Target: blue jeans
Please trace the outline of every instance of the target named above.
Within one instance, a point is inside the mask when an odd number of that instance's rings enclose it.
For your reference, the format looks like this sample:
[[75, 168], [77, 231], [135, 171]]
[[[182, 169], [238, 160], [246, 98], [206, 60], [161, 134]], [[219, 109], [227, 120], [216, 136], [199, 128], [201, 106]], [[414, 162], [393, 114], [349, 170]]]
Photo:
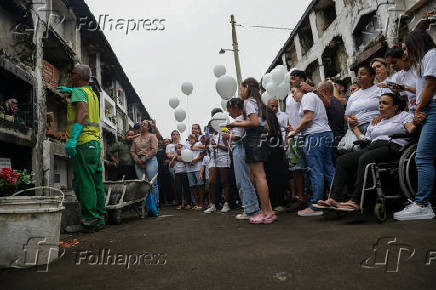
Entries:
[[[305, 136], [304, 149], [304, 153], [308, 169], [309, 169], [309, 176], [312, 187], [313, 196], [312, 197], [311, 204], [316, 203], [324, 197], [324, 181], [327, 181], [329, 187], [330, 186], [335, 172], [333, 156], [334, 152], [333, 147], [334, 137], [332, 131], [315, 134], [309, 134]], [[309, 206], [313, 209], [312, 205]]]
[[417, 148], [416, 157], [416, 163], [418, 174], [418, 190], [416, 194], [416, 203], [423, 205], [427, 205], [433, 190], [435, 175], [435, 171], [434, 160], [436, 156], [436, 102], [434, 99], [424, 111], [427, 115], [426, 119], [423, 125]]
[[241, 141], [232, 145], [232, 149], [234, 169], [236, 184], [240, 197], [242, 201], [242, 206], [244, 209], [244, 213], [249, 214], [256, 213], [260, 211], [257, 197], [255, 189], [250, 180], [248, 164], [245, 161], [245, 150]]
[[[143, 174], [145, 174], [148, 180], [151, 180], [158, 172], [158, 162], [156, 156], [153, 156], [152, 158], [148, 160], [144, 163], [145, 167], [145, 169], [141, 169], [137, 164], [135, 164], [135, 168], [136, 174], [138, 179], [142, 179]], [[159, 194], [158, 183], [158, 179], [156, 178], [153, 183], [152, 185], [149, 193], [154, 195], [155, 200], [158, 205], [159, 201]]]

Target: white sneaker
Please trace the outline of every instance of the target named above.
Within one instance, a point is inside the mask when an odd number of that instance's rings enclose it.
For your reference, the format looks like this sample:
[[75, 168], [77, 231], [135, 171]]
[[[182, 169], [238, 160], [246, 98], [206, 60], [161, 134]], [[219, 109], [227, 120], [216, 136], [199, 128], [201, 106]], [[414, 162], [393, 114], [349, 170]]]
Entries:
[[226, 213], [230, 211], [230, 206], [229, 208], [228, 202], [225, 202], [221, 210], [222, 213]]
[[401, 211], [394, 213], [393, 218], [397, 220], [413, 220], [428, 219], [432, 219], [436, 216], [435, 215], [432, 208], [430, 203], [426, 206], [421, 206], [413, 202], [407, 206]]
[[212, 204], [203, 212], [207, 214], [208, 214], [212, 213], [216, 211], [216, 209], [214, 204]]

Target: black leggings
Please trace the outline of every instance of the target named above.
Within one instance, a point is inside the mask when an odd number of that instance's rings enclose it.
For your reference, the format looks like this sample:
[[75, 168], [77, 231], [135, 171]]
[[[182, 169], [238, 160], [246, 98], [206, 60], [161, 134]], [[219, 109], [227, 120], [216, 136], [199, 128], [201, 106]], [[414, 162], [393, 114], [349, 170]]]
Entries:
[[337, 200], [344, 200], [343, 194], [345, 187], [349, 182], [349, 180], [355, 179], [354, 189], [351, 195], [351, 199], [353, 202], [360, 203], [362, 189], [363, 185], [365, 168], [370, 163], [386, 162], [398, 160], [401, 155], [400, 149], [402, 148], [400, 145], [383, 140], [379, 140], [373, 142], [362, 150], [348, 153], [339, 157], [336, 162], [336, 170], [332, 186], [331, 197]]
[[184, 198], [184, 203], [190, 204], [192, 202], [191, 198], [191, 194], [187, 174], [184, 172], [180, 173], [175, 173], [175, 186], [179, 202], [181, 203], [182, 199], [182, 193]]

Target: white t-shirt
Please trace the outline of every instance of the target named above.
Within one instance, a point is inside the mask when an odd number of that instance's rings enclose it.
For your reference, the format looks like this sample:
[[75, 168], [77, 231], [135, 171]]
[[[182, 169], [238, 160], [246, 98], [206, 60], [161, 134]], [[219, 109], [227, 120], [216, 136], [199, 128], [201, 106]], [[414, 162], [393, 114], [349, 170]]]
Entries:
[[[181, 173], [186, 172], [186, 167], [184, 162], [176, 161], [174, 166], [175, 172], [176, 173]], [[175, 148], [175, 144], [168, 144], [166, 148], [166, 153], [175, 154], [177, 154], [177, 152]], [[182, 145], [182, 150], [186, 149], [186, 145]]]
[[[245, 130], [243, 127], [235, 127], [231, 129], [232, 136], [233, 135], [237, 137], [241, 137], [240, 138], [244, 136]], [[234, 119], [235, 122], [240, 122], [244, 121], [244, 118], [242, 114]]]
[[[195, 165], [190, 165], [190, 163], [187, 163], [185, 164], [186, 168], [186, 172], [193, 172], [200, 171], [200, 170], [202, 162], [200, 159], [200, 161], [194, 164]], [[186, 146], [188, 148], [193, 151], [193, 159], [195, 159], [199, 157], [202, 151], [203, 150], [193, 150], [191, 144], [187, 143]], [[198, 146], [203, 144], [201, 142], [197, 142], [193, 145]]]
[[276, 114], [280, 128], [282, 134], [283, 140], [284, 141], [285, 141], [286, 135], [286, 129], [288, 125], [289, 121], [289, 118], [287, 114], [281, 111], [278, 111]]
[[[210, 167], [214, 167], [223, 168], [225, 167], [229, 169], [231, 161], [230, 158], [229, 151], [225, 151], [214, 146], [210, 145], [209, 151], [210, 153]], [[219, 144], [220, 145], [225, 146], [224, 142], [222, 138], [221, 133], [220, 134], [216, 134], [212, 136], [213, 140], [215, 140], [215, 144]]]
[[[407, 112], [403, 111], [392, 117], [388, 119], [384, 119], [382, 120], [374, 126], [370, 124], [364, 137], [372, 141], [379, 140], [389, 140], [389, 136], [396, 134], [406, 134], [407, 132], [404, 126], [407, 123], [413, 121], [413, 115]], [[392, 139], [391, 143], [392, 142], [398, 144], [402, 146], [406, 145], [411, 142], [406, 139]]]
[[[417, 79], [416, 72], [415, 70], [411, 68], [407, 71], [402, 70], [398, 72], [395, 73], [392, 77], [392, 82], [393, 82], [411, 87], [416, 88]], [[409, 91], [406, 91], [399, 93], [403, 96], [407, 96], [409, 103], [409, 111], [414, 112], [416, 109], [416, 105], [411, 105], [410, 102], [412, 99], [416, 97], [416, 94]]]
[[321, 100], [316, 94], [310, 92], [303, 95], [299, 112], [300, 117], [303, 118], [304, 115], [304, 111], [312, 111], [314, 114], [314, 118], [310, 125], [302, 132], [303, 136], [310, 134], [314, 134], [326, 132], [331, 131], [328, 123], [328, 119], [323, 102]]
[[208, 180], [209, 178], [209, 172], [210, 158], [207, 154], [203, 159], [201, 165], [205, 167], [204, 170], [203, 176], [205, 176], [203, 180]]
[[[417, 80], [416, 84], [417, 94], [416, 92], [417, 98], [416, 103], [418, 104], [420, 102], [423, 90], [425, 86], [426, 81], [426, 77], [433, 76], [431, 77], [436, 77], [436, 48], [434, 48], [427, 51], [422, 60], [421, 71], [421, 75], [417, 76]], [[433, 96], [433, 100], [436, 100], [436, 92]]]
[[254, 98], [250, 98], [246, 100], [244, 100], [244, 109], [248, 120], [250, 114], [255, 114], [258, 116], [259, 122], [259, 126], [263, 126], [264, 127], [266, 126], [266, 122], [263, 119], [261, 115], [260, 109], [257, 104], [256, 100]]
[[287, 98], [286, 101], [286, 109], [285, 111], [288, 117], [288, 121], [289, 125], [293, 128], [296, 128], [300, 123], [301, 122], [301, 118], [299, 114], [300, 104], [299, 102], [296, 102], [294, 98], [292, 93], [290, 93]]
[[358, 126], [372, 121], [373, 118], [379, 115], [379, 111], [378, 109], [379, 105], [379, 101], [382, 94], [387, 93], [392, 93], [391, 89], [384, 88], [380, 88], [375, 85], [367, 89], [360, 89], [351, 95], [348, 100], [345, 115], [350, 116], [356, 116], [358, 121]]

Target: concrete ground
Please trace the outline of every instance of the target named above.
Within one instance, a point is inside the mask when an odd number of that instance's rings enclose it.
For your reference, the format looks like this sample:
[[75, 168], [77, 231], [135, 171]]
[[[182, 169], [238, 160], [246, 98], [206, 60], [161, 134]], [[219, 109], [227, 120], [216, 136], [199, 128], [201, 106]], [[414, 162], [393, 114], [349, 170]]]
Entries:
[[[383, 224], [377, 224], [371, 215], [358, 218], [350, 216], [338, 219], [333, 212], [321, 217], [301, 217], [286, 213], [279, 215], [279, 221], [271, 225], [252, 225], [245, 221], [234, 220], [236, 211], [226, 214], [219, 213], [208, 215], [190, 210], [178, 211], [171, 207], [160, 210], [160, 218], [147, 218], [143, 220], [132, 217], [125, 219], [121, 225], [108, 227], [94, 234], [65, 235], [60, 238], [66, 242], [78, 238], [79, 247], [67, 249], [63, 257], [49, 266], [48, 272], [37, 272], [35, 268], [26, 270], [10, 269], [0, 271], [1, 289], [262, 289], [436, 289], [436, 220], [397, 222], [390, 219]], [[108, 251], [119, 254], [118, 264], [112, 265], [111, 257], [106, 256]], [[128, 270], [125, 259], [131, 260]], [[98, 253], [104, 257], [97, 258]]]

